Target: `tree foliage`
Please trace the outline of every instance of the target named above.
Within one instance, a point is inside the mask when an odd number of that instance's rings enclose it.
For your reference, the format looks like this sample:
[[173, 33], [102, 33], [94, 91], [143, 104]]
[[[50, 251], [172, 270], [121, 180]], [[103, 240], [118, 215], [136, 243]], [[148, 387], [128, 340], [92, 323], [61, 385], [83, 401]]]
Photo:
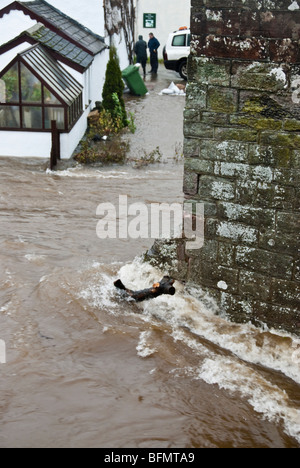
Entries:
[[116, 109], [116, 95], [117, 95], [122, 115], [122, 120], [125, 127], [128, 124], [124, 100], [123, 98], [124, 86], [117, 53], [115, 46], [110, 47], [110, 58], [107, 66], [105, 80], [102, 97], [103, 97], [103, 108], [109, 112], [114, 116]]

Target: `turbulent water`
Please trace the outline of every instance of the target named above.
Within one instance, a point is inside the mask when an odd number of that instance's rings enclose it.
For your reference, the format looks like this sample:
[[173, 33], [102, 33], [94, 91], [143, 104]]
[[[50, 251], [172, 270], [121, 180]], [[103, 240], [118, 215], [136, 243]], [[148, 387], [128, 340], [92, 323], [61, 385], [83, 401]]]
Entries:
[[131, 100], [131, 108], [136, 112], [137, 133], [131, 137], [131, 154], [136, 158], [145, 151], [150, 152], [158, 146], [165, 157], [164, 163], [138, 170], [127, 166], [104, 168], [65, 167], [55, 172], [47, 171], [46, 161], [0, 158], [0, 339], [6, 342], [6, 364], [0, 364], [0, 447], [144, 447], [148, 448], [237, 447], [300, 447], [300, 340], [287, 334], [248, 325], [233, 324], [221, 316], [211, 300], [203, 297], [199, 289], [176, 283], [177, 296], [165, 296], [138, 305], [121, 297], [112, 284], [118, 278], [133, 289], [142, 289], [158, 281], [164, 273], [141, 261], [141, 255], [154, 244], [151, 239], [100, 240], [95, 233], [99, 218], [95, 213], [100, 202], [118, 205], [119, 195], [128, 195], [128, 202], [167, 203], [182, 202], [182, 166], [171, 159], [179, 151], [177, 143], [182, 141], [182, 116], [184, 104], [182, 98], [160, 97], [157, 92], [169, 85], [168, 76], [161, 73], [158, 82], [149, 82], [150, 95], [142, 100]]
[[0, 338], [6, 342], [7, 364], [0, 364], [0, 447], [300, 447], [300, 371], [299, 358], [300, 340], [284, 333], [254, 328], [250, 325], [236, 325], [217, 315], [214, 304], [208, 300], [202, 302], [199, 289], [176, 284], [178, 292], [174, 297], [162, 297], [139, 305], [123, 299], [113, 287], [113, 281], [119, 277], [130, 287], [136, 289], [148, 287], [165, 273], [141, 262], [139, 257], [151, 244], [152, 240], [99, 240], [96, 235], [96, 208], [100, 202], [116, 202], [118, 193], [127, 194], [133, 202], [142, 196], [146, 203], [181, 201], [179, 186], [182, 179], [182, 167], [171, 163], [141, 170], [129, 168], [89, 169], [79, 167], [50, 173], [41, 162], [1, 159], [0, 224]]

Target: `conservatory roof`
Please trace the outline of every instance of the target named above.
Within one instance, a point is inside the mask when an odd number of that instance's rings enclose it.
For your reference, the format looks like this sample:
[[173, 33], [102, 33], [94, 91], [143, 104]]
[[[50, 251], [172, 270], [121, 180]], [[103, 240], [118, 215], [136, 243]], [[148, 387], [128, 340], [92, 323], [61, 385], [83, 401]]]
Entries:
[[81, 93], [83, 88], [70, 74], [51, 57], [41, 45], [36, 45], [19, 54], [23, 63], [29, 67], [44, 83], [49, 88], [65, 103], [70, 106]]

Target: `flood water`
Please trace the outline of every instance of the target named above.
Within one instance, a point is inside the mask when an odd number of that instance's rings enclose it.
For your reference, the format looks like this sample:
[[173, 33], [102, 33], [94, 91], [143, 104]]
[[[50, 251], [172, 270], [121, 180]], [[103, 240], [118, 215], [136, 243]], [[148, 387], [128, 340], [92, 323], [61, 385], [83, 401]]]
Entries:
[[132, 289], [142, 289], [159, 280], [164, 273], [141, 261], [141, 256], [152, 244], [152, 240], [100, 240], [96, 234], [98, 204], [110, 202], [117, 205], [119, 195], [128, 195], [128, 202], [182, 202], [182, 164], [172, 160], [176, 143], [182, 141], [182, 113], [185, 100], [181, 97], [160, 97], [157, 93], [177, 75], [164, 73], [157, 82], [149, 82], [150, 95], [141, 100], [129, 99], [128, 106], [136, 112], [137, 133], [129, 137], [133, 155], [145, 147], [148, 152], [159, 146], [165, 157], [164, 163], [139, 169], [128, 166], [62, 168], [55, 172], [47, 171], [44, 160], [0, 159], [0, 339], [6, 342], [6, 364], [0, 364], [0, 447], [108, 447], [117, 448], [270, 447], [300, 448], [300, 339], [281, 332], [230, 323], [226, 318], [218, 315], [213, 303], [200, 301], [200, 289], [175, 283], [178, 291], [175, 297], [162, 297], [138, 305], [122, 299], [113, 287], [113, 281], [119, 278]]

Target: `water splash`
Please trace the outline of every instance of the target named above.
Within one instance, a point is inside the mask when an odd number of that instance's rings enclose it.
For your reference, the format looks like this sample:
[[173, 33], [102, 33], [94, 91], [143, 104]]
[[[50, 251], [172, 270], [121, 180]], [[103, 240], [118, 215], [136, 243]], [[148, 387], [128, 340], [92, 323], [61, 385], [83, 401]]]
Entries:
[[[213, 300], [198, 299], [204, 296], [199, 288], [185, 288], [176, 282], [177, 294], [173, 297], [162, 297], [136, 305], [134, 309], [127, 307], [125, 301], [120, 309], [120, 300], [113, 286], [113, 280], [118, 277], [130, 288], [135, 290], [144, 289], [158, 280], [165, 273], [136, 258], [135, 261], [122, 266], [113, 277], [102, 271], [102, 266], [96, 271], [94, 279], [85, 290], [81, 292], [80, 297], [88, 301], [91, 306], [106, 309], [109, 314], [134, 314], [138, 313], [142, 323], [148, 322], [150, 326], [162, 322], [172, 329], [171, 334], [175, 341], [181, 341], [191, 349], [198, 360], [198, 365], [186, 368], [185, 372], [190, 378], [201, 379], [210, 384], [216, 384], [222, 389], [232, 392], [237, 392], [251, 404], [255, 411], [272, 422], [281, 421], [286, 432], [300, 443], [300, 411], [295, 402], [291, 402], [286, 392], [272, 381], [271, 372], [282, 373], [300, 385], [300, 368], [298, 360], [294, 358], [300, 346], [300, 340], [295, 336], [265, 327], [260, 329], [250, 324], [237, 324], [229, 322], [225, 316], [216, 315], [217, 307]], [[157, 351], [151, 331], [143, 331], [140, 335], [139, 342], [136, 348], [139, 356], [143, 358], [150, 357]], [[267, 372], [261, 372], [260, 366]]]

